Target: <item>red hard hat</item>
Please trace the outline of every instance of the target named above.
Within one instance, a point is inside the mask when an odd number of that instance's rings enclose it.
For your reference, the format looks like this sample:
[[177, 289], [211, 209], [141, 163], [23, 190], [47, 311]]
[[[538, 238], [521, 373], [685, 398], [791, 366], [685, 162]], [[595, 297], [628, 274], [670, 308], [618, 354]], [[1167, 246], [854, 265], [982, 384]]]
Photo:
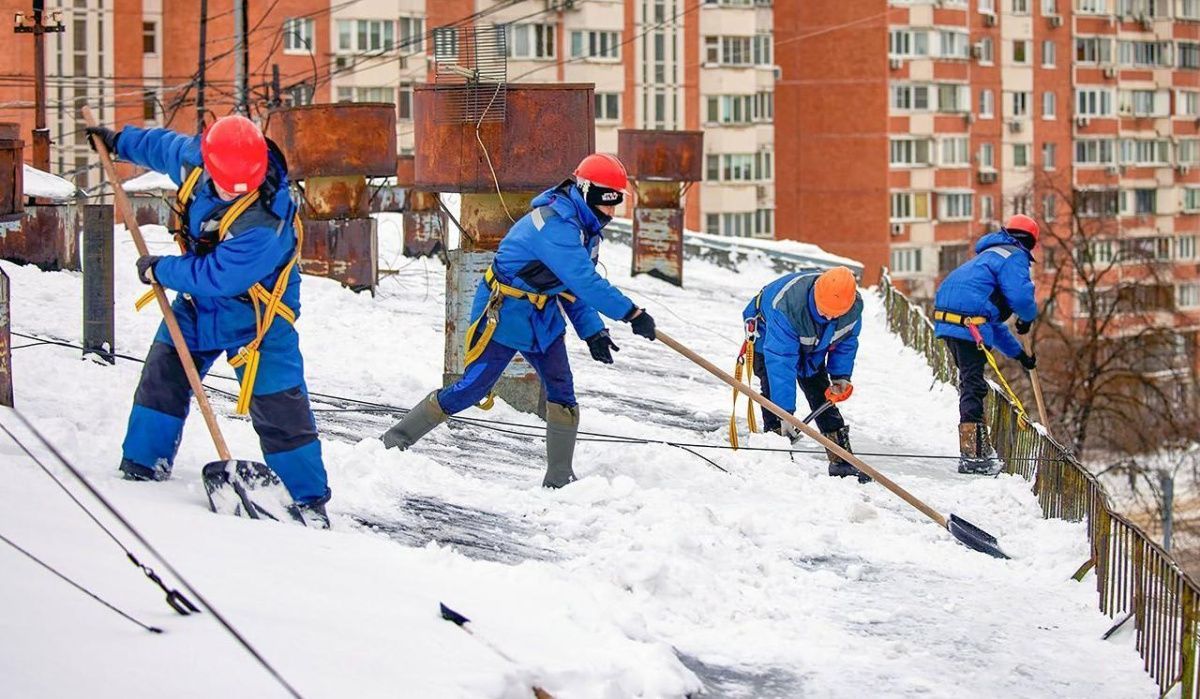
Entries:
[[602, 153], [596, 153], [587, 156], [582, 160], [573, 173], [577, 182], [586, 181], [608, 189], [628, 192], [628, 175], [624, 166], [616, 156]]
[[231, 115], [219, 119], [203, 133], [201, 149], [204, 166], [216, 185], [226, 192], [244, 194], [257, 189], [264, 181], [268, 166], [266, 141], [260, 129], [248, 118], [238, 115]]
[[1028, 216], [1023, 214], [1014, 214], [1008, 220], [1004, 229], [1011, 231], [1022, 231], [1031, 235], [1035, 244], [1039, 241], [1040, 234], [1040, 230], [1039, 226], [1035, 220]]

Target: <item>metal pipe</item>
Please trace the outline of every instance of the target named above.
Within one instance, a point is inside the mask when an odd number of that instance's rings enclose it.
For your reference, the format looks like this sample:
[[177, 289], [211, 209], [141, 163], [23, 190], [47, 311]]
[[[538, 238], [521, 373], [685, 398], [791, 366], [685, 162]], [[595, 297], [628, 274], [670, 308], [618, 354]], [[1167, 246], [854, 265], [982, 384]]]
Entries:
[[83, 248], [83, 355], [95, 354], [110, 364], [115, 364], [114, 275], [113, 207], [106, 204], [86, 204], [84, 209]]

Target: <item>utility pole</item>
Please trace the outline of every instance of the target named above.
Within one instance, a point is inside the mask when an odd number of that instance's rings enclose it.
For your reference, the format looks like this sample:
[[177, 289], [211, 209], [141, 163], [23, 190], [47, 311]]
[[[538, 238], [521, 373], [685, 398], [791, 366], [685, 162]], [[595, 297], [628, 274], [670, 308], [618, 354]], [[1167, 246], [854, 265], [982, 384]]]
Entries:
[[24, 13], [16, 13], [14, 31], [19, 34], [30, 33], [34, 34], [35, 106], [35, 126], [32, 133], [32, 150], [34, 167], [47, 172], [50, 170], [50, 145], [49, 130], [46, 125], [45, 66], [44, 33], [62, 33], [65, 28], [59, 19], [60, 12], [52, 12], [52, 24], [48, 26], [44, 23], [44, 0], [33, 0], [33, 17], [31, 22], [26, 21]]
[[208, 4], [207, 0], [200, 0], [199, 48], [198, 53], [197, 90], [197, 118], [196, 127], [198, 135], [204, 132], [205, 109], [206, 62], [207, 8]]
[[247, 82], [248, 56], [246, 31], [247, 25], [247, 0], [234, 0], [235, 44], [235, 53], [234, 57], [235, 69], [235, 81], [236, 109], [238, 113], [248, 116]]

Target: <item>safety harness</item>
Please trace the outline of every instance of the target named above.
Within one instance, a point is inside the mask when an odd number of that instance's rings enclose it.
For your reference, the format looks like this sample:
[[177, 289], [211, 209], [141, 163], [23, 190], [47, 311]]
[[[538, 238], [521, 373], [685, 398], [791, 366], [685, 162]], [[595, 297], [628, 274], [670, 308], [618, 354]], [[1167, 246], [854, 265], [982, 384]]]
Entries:
[[[276, 317], [281, 317], [293, 325], [297, 317], [294, 310], [281, 301], [287, 288], [291, 273], [299, 261], [303, 240], [303, 225], [297, 211], [293, 220], [296, 233], [295, 252], [279, 273], [272, 289], [268, 291], [260, 282], [254, 284], [246, 293], [255, 311], [256, 336], [227, 361], [235, 369], [244, 367], [236, 409], [236, 414], [247, 415], [261, 355], [259, 348]], [[194, 190], [203, 173], [203, 168], [196, 167], [186, 177], [177, 195], [182, 226], [174, 235], [184, 255], [190, 251], [187, 242], [188, 209], [193, 197]], [[217, 242], [223, 241], [234, 221], [258, 201], [260, 195], [258, 189], [238, 198], [225, 212], [219, 220]], [[134, 307], [139, 311], [154, 299], [154, 290], [152, 289], [137, 300]]]
[[[484, 273], [484, 280], [490, 290], [490, 295], [481, 314], [469, 326], [466, 332], [464, 342], [464, 367], [469, 365], [479, 358], [490, 342], [498, 325], [500, 309], [505, 298], [521, 300], [532, 304], [539, 311], [543, 310], [548, 304], [561, 298], [571, 302], [576, 300], [575, 296], [565, 291], [554, 294], [544, 294], [523, 290], [500, 281], [492, 265]], [[551, 206], [543, 206], [531, 211], [532, 220], [537, 230], [542, 230], [549, 219], [559, 215]], [[494, 404], [494, 396], [490, 392], [477, 406], [487, 411]], [[479, 327], [483, 322], [483, 329]]]
[[[763, 320], [761, 313], [761, 305], [762, 291], [755, 298], [755, 315], [745, 321], [745, 338], [736, 361], [734, 373], [735, 380], [741, 381], [744, 370], [746, 375], [746, 384], [750, 384], [754, 375], [755, 344], [761, 335], [761, 327]], [[735, 388], [732, 396], [733, 400], [728, 432], [729, 443], [735, 451], [739, 446], [736, 420], [739, 391]], [[750, 434], [759, 432], [755, 415], [754, 404], [751, 398], [747, 395], [747, 421]]]
[[1018, 419], [1026, 423], [1029, 422], [1024, 406], [1004, 377], [993, 354], [985, 345], [978, 327], [989, 322], [988, 318], [983, 316], [969, 316], [950, 311], [935, 309], [933, 316], [935, 321], [965, 327], [975, 342], [978, 349], [982, 352], [998, 379], [1006, 394], [1017, 410]]

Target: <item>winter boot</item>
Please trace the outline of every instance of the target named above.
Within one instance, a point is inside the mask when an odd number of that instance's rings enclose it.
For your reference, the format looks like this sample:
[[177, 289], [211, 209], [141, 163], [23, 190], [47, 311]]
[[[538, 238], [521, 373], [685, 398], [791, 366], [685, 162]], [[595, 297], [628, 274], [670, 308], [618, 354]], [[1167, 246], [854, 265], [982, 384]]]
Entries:
[[297, 522], [307, 527], [317, 529], [330, 529], [330, 523], [325, 506], [329, 499], [327, 496], [305, 504], [294, 503], [288, 507], [288, 514]]
[[132, 461], [126, 458], [121, 461], [119, 468], [125, 480], [138, 481], [164, 481], [170, 479], [170, 465], [163, 459], [158, 460], [153, 468], [147, 467]]
[[961, 423], [959, 427], [960, 455], [958, 467], [958, 473], [965, 474], [996, 475], [1005, 467], [997, 455], [989, 440], [986, 426], [981, 423]]
[[447, 420], [448, 416], [441, 408], [437, 400], [438, 391], [434, 390], [418, 404], [412, 408], [404, 418], [384, 433], [381, 438], [386, 448], [396, 447], [403, 451], [410, 447], [439, 424]]
[[543, 482], [543, 487], [552, 488], [560, 488], [576, 480], [572, 466], [573, 456], [579, 421], [579, 406], [570, 407], [557, 403], [547, 402], [546, 407], [547, 437], [547, 469]]
[[[826, 449], [827, 456], [829, 461], [828, 472], [830, 476], [841, 477], [856, 476], [861, 484], [870, 482], [871, 478], [831, 451]], [[849, 436], [849, 426], [844, 426], [833, 432], [823, 433], [823, 435], [847, 451], [852, 452]]]

